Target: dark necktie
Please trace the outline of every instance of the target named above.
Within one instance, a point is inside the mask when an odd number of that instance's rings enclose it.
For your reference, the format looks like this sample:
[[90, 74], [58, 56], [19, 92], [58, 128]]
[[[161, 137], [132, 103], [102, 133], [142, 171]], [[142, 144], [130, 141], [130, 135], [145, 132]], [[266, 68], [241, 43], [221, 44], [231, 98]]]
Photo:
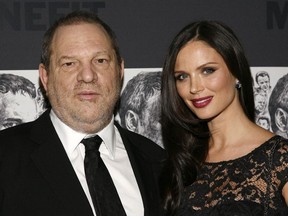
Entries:
[[103, 140], [97, 135], [97, 136], [81, 140], [85, 147], [85, 156], [84, 163], [86, 179], [91, 197], [93, 202], [96, 213], [97, 216], [126, 216], [126, 214], [123, 207], [111, 177], [107, 169], [100, 156], [99, 148]]

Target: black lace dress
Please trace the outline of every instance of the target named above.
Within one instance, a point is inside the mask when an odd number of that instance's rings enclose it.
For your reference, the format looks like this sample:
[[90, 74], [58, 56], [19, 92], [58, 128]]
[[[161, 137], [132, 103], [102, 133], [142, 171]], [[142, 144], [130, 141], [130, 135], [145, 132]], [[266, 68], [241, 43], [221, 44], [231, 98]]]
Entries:
[[214, 163], [204, 163], [199, 173], [196, 181], [185, 189], [180, 208], [177, 215], [182, 216], [245, 216], [282, 215], [288, 216], [287, 206], [281, 192], [283, 187], [288, 180], [288, 140], [279, 136], [275, 136], [248, 154], [238, 159]]

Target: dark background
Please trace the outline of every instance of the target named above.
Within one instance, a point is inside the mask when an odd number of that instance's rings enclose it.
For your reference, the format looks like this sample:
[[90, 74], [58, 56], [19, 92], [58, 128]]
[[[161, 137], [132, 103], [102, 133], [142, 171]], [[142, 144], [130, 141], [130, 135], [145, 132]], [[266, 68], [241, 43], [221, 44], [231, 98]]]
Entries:
[[162, 67], [164, 56], [172, 39], [179, 30], [192, 21], [203, 19], [224, 21], [235, 31], [243, 45], [251, 66], [270, 66], [283, 67], [288, 66], [288, 1], [280, 0], [267, 1], [263, 0], [100, 0], [96, 1], [86, 0], [77, 1], [21, 0], [17, 1], [9, 0], [0, 0], [0, 70], [7, 70], [38, 69], [41, 41], [44, 32], [56, 18], [75, 9], [93, 10], [114, 29], [117, 35], [126, 68], [141, 68]]

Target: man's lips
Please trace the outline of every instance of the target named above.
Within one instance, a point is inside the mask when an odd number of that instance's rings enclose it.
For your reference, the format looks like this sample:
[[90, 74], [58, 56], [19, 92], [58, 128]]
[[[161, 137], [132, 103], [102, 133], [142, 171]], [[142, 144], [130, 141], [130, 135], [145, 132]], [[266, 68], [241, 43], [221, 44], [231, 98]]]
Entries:
[[193, 104], [196, 108], [202, 108], [206, 106], [212, 101], [213, 97], [214, 96], [208, 96], [206, 97], [205, 97], [194, 99], [191, 100]]
[[80, 99], [85, 100], [90, 100], [94, 99], [98, 96], [100, 95], [100, 94], [94, 91], [82, 91], [77, 94], [80, 98]]

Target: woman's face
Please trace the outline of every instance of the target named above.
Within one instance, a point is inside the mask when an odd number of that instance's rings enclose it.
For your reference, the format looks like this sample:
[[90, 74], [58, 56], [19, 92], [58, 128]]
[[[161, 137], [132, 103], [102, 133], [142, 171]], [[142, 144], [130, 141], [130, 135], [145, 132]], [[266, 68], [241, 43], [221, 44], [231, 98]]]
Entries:
[[221, 55], [206, 43], [202, 41], [190, 41], [180, 51], [176, 59], [174, 74], [175, 78], [176, 86], [179, 95], [194, 114], [201, 119], [210, 119], [224, 112], [233, 102], [237, 97], [237, 91], [235, 87], [236, 79], [230, 72]]

